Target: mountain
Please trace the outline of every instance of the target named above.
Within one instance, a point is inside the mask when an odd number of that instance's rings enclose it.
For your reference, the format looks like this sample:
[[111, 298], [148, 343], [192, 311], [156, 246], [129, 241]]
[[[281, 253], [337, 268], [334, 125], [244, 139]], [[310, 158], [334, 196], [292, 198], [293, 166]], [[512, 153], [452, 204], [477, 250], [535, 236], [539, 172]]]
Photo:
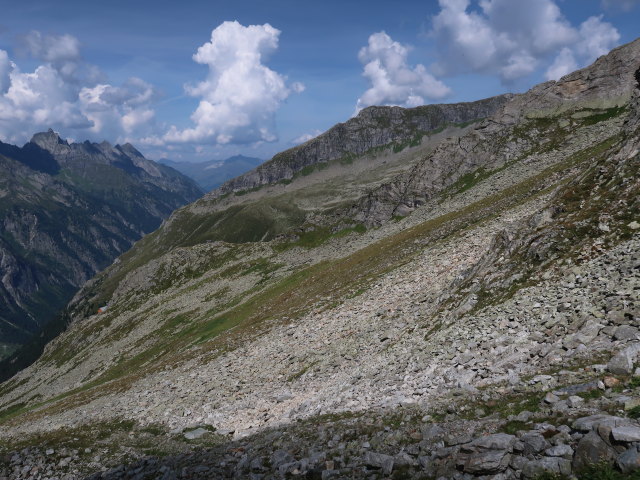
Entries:
[[130, 144], [112, 146], [107, 143], [69, 143], [51, 130], [35, 134], [22, 148], [0, 142], [0, 279], [0, 341], [3, 356], [27, 342], [53, 319], [82, 285], [145, 234], [156, 229], [173, 210], [199, 197], [201, 192], [194, 183], [174, 170], [147, 160]]
[[212, 160], [198, 163], [186, 162], [177, 162], [166, 159], [159, 160], [159, 162], [177, 170], [195, 181], [203, 191], [208, 192], [219, 186], [226, 181], [256, 167], [264, 161], [260, 159], [241, 155], [236, 155], [223, 160]]
[[268, 184], [290, 180], [297, 174], [307, 174], [315, 168], [321, 168], [332, 161], [349, 162], [355, 157], [370, 153], [381, 147], [401, 150], [408, 146], [418, 146], [425, 136], [432, 135], [450, 126], [462, 126], [490, 116], [513, 96], [508, 94], [474, 102], [444, 105], [428, 105], [407, 109], [399, 107], [385, 107], [373, 106], [364, 109], [355, 117], [302, 144], [280, 153], [264, 164], [223, 184], [217, 191], [221, 194], [255, 188]]
[[301, 146], [284, 153], [173, 213], [164, 223], [86, 284], [66, 307], [68, 329], [49, 344], [36, 362], [0, 385], [0, 475], [24, 478], [33, 474], [109, 479], [132, 478], [501, 478], [634, 478], [640, 465], [640, 303], [640, 39], [611, 51], [588, 67], [520, 94], [473, 104], [446, 107], [443, 111], [467, 111], [467, 120], [451, 119], [417, 129], [412, 109], [371, 109]]

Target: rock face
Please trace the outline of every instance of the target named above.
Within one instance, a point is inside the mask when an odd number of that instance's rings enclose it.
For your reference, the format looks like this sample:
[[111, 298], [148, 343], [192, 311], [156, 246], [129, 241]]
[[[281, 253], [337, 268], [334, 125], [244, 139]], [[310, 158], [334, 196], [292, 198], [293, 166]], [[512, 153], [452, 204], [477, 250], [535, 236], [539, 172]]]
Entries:
[[491, 116], [515, 95], [506, 94], [474, 102], [454, 104], [430, 105], [407, 109], [399, 107], [387, 107], [373, 106], [362, 110], [356, 117], [335, 126], [326, 132], [303, 144], [278, 154], [269, 161], [249, 172], [227, 182], [211, 193], [213, 197], [231, 192], [245, 190], [291, 178], [306, 167], [339, 159], [347, 160], [377, 147], [415, 143], [419, 143], [421, 138], [429, 133], [452, 124], [462, 124], [479, 120]]
[[82, 284], [124, 252], [143, 235], [153, 230], [175, 209], [197, 198], [201, 192], [194, 183], [174, 170], [147, 160], [131, 144], [111, 146], [107, 143], [68, 143], [50, 130], [36, 135], [22, 148], [0, 143], [0, 343], [15, 347], [26, 342], [53, 318]]
[[[621, 108], [629, 102], [637, 85], [633, 73], [637, 68], [640, 55], [640, 40], [637, 40], [598, 59], [593, 65], [570, 74], [557, 81], [547, 82], [536, 86], [524, 94], [515, 96], [507, 102], [489, 119], [483, 122], [468, 135], [452, 144], [443, 143], [436, 152], [420, 161], [408, 172], [398, 176], [394, 181], [384, 184], [374, 189], [349, 211], [348, 215], [370, 225], [377, 225], [395, 216], [405, 216], [444, 189], [462, 181], [462, 186], [472, 180], [464, 177], [470, 173], [478, 177], [492, 170], [496, 170], [528, 153], [532, 146], [531, 137], [539, 134], [547, 136], [551, 146], [556, 135], [561, 135], [561, 128], [552, 134], [540, 132], [544, 123], [535, 119], [566, 115], [567, 127], [574, 121], [593, 112], [605, 109], [612, 111]], [[506, 144], [501, 140], [510, 128], [515, 134], [511, 142]], [[528, 124], [523, 131], [523, 122]]]

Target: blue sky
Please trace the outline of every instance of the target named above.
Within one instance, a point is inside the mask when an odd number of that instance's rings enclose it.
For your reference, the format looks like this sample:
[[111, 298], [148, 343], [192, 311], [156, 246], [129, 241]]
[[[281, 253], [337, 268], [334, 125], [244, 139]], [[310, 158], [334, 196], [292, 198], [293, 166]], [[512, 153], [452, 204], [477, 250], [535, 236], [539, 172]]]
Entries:
[[130, 141], [151, 158], [168, 157], [177, 160], [206, 160], [240, 153], [266, 158], [349, 118], [359, 109], [372, 104], [413, 105], [474, 100], [510, 91], [522, 92], [535, 84], [585, 65], [612, 47], [637, 38], [640, 24], [640, 2], [636, 0], [508, 0], [374, 1], [182, 1], [123, 1], [97, 2], [75, 1], [0, 1], [0, 141], [22, 144], [36, 131], [51, 127], [70, 139], [118, 142]]

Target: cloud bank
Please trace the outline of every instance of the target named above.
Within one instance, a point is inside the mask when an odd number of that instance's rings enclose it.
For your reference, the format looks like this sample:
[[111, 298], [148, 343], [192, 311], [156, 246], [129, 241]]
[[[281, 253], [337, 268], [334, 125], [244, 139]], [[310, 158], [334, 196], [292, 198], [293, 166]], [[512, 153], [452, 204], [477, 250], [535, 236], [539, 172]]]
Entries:
[[545, 74], [547, 79], [556, 79], [580, 66], [586, 65], [615, 46], [620, 38], [618, 31], [609, 23], [603, 21], [601, 16], [591, 16], [577, 28], [570, 24], [553, 0], [479, 0], [479, 9], [473, 9], [470, 0], [439, 0], [441, 10], [432, 20], [432, 34], [438, 47], [439, 57], [433, 68], [436, 74], [442, 76], [463, 73], [497, 74], [503, 83], [509, 84], [532, 73], [550, 62]]
[[189, 95], [200, 99], [199, 105], [191, 116], [194, 127], [183, 129], [172, 126], [164, 136], [163, 141], [173, 143], [247, 144], [257, 142], [272, 142], [277, 140], [275, 114], [282, 103], [294, 92], [299, 93], [305, 89], [301, 83], [286, 84], [286, 77], [267, 67], [264, 63], [270, 54], [277, 49], [280, 31], [268, 24], [244, 26], [235, 21], [223, 23], [211, 32], [211, 41], [199, 47], [192, 60], [209, 67], [208, 78], [194, 86], [187, 86], [186, 90]]
[[419, 64], [413, 67], [408, 64], [407, 59], [409, 47], [392, 40], [384, 31], [370, 35], [368, 45], [360, 50], [358, 57], [364, 67], [363, 75], [369, 82], [371, 86], [357, 101], [356, 113], [367, 106], [376, 105], [394, 105], [410, 107], [424, 104], [426, 99], [441, 99], [450, 94], [451, 90], [443, 83], [432, 76], [423, 65]]
[[81, 57], [79, 40], [69, 35], [44, 35], [34, 30], [21, 39], [26, 54], [42, 62], [33, 72], [23, 72], [4, 50], [0, 50], [0, 136], [7, 141], [17, 143], [26, 141], [36, 131], [52, 127], [63, 131], [65, 135], [81, 138], [102, 139], [125, 139], [148, 132], [151, 127], [154, 113], [148, 106], [157, 96], [157, 91], [150, 85], [137, 78], [132, 78], [119, 87], [105, 83], [106, 76], [96, 67], [85, 62]]

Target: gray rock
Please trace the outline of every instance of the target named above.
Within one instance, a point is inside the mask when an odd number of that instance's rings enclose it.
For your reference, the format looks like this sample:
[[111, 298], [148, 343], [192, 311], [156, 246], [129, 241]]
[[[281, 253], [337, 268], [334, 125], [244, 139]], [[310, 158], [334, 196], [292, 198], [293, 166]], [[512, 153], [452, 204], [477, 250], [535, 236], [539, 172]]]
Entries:
[[520, 440], [524, 445], [523, 452], [525, 455], [536, 454], [550, 447], [549, 443], [541, 434], [537, 433], [527, 433], [520, 438]]
[[464, 122], [487, 117], [498, 110], [514, 96], [503, 95], [488, 99], [465, 104], [445, 105], [431, 105], [408, 109], [397, 107], [374, 106], [364, 109], [356, 116], [344, 123], [339, 124], [312, 140], [276, 155], [269, 161], [250, 171], [227, 182], [209, 194], [217, 197], [230, 192], [249, 189], [284, 179], [289, 179], [306, 166], [338, 159], [346, 155], [359, 155], [375, 147], [413, 139], [418, 131], [426, 133], [452, 122]]
[[573, 428], [583, 432], [589, 432], [596, 429], [601, 425], [606, 425], [612, 428], [619, 426], [626, 425], [630, 423], [629, 419], [603, 414], [598, 414], [590, 416], [577, 418], [573, 423]]
[[616, 427], [611, 430], [611, 434], [616, 441], [623, 442], [640, 442], [640, 427], [636, 426], [619, 426], [621, 427]]
[[464, 448], [473, 450], [503, 450], [511, 452], [514, 444], [517, 441], [516, 436], [502, 433], [487, 435], [476, 439], [469, 444], [464, 446]]
[[452, 446], [464, 444], [471, 442], [473, 438], [473, 431], [461, 431], [457, 432], [453, 432], [445, 435], [444, 440], [446, 446]]
[[390, 475], [393, 470], [394, 464], [394, 457], [384, 454], [368, 451], [367, 451], [363, 458], [363, 462], [367, 467], [377, 469], [381, 469], [385, 475]]
[[431, 424], [426, 426], [422, 429], [422, 433], [423, 441], [428, 442], [435, 442], [443, 439], [445, 435], [445, 430], [441, 427], [435, 424]]
[[527, 479], [535, 478], [545, 473], [551, 473], [561, 475], [569, 475], [571, 472], [571, 462], [566, 459], [558, 457], [544, 457], [539, 459], [528, 461], [522, 469], [522, 476]]
[[569, 459], [573, 458], [574, 450], [568, 445], [564, 444], [560, 444], [552, 447], [545, 450], [544, 455], [551, 457], [561, 457]]
[[553, 404], [559, 401], [560, 399], [554, 394], [550, 392], [546, 394], [544, 398], [545, 403], [549, 404]]
[[575, 408], [584, 404], [584, 399], [581, 397], [575, 395], [571, 395], [567, 400], [568, 406], [571, 408]]
[[631, 356], [626, 352], [621, 352], [616, 355], [608, 362], [607, 367], [610, 372], [614, 374], [623, 375], [630, 375], [633, 371], [633, 360]]
[[278, 468], [282, 465], [291, 463], [295, 461], [295, 458], [289, 452], [285, 450], [280, 449], [272, 453], [271, 459], [271, 463], [273, 467]]
[[456, 464], [465, 472], [473, 474], [493, 474], [505, 471], [509, 465], [512, 456], [505, 450], [484, 450], [482, 451], [465, 454], [460, 454], [456, 460]]
[[301, 462], [297, 462], [293, 461], [295, 462], [286, 463], [279, 465], [278, 468], [280, 475], [285, 476], [291, 473], [300, 472]]
[[623, 473], [629, 473], [634, 471], [640, 469], [640, 455], [636, 447], [632, 447], [627, 450], [618, 456], [616, 460], [617, 465]]
[[573, 468], [578, 471], [590, 465], [600, 463], [607, 463], [611, 464], [617, 456], [617, 452], [610, 446], [595, 432], [590, 432], [583, 437], [577, 445], [573, 461]]
[[340, 471], [338, 470], [323, 470], [321, 474], [321, 479], [323, 480], [336, 479], [340, 478]]
[[626, 341], [627, 340], [633, 340], [638, 339], [639, 333], [638, 329], [630, 325], [624, 325], [617, 327], [612, 337], [616, 340]]
[[598, 389], [598, 383], [599, 382], [595, 381], [585, 383], [572, 385], [554, 390], [553, 394], [560, 395], [569, 395], [573, 396], [579, 393], [583, 393]]
[[209, 431], [203, 428], [197, 428], [197, 429], [186, 432], [182, 435], [188, 440], [192, 440], [200, 438], [206, 434], [210, 432]]

